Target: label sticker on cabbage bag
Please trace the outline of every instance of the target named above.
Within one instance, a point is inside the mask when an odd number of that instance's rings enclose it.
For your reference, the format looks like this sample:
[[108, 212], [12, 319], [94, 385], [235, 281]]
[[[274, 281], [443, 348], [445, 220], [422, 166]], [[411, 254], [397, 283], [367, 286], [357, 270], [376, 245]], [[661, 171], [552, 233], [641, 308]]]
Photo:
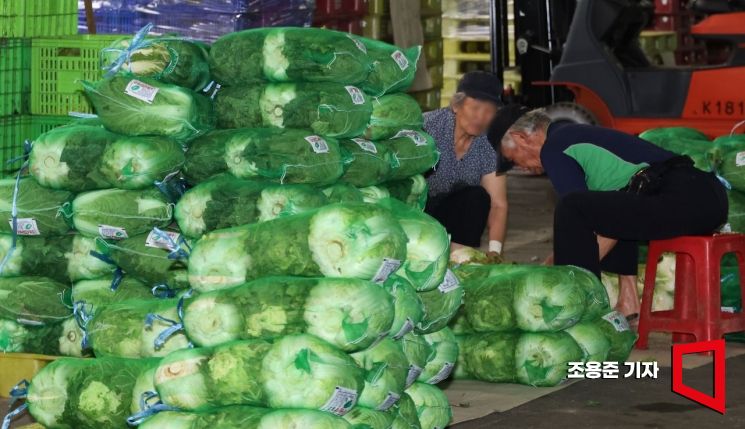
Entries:
[[448, 378], [452, 372], [455, 363], [445, 362], [439, 372], [434, 376], [427, 381], [428, 384], [436, 384]]
[[409, 318], [407, 317], [399, 332], [392, 337], [395, 340], [399, 340], [408, 333], [412, 331], [414, 329], [414, 325], [413, 321]]
[[[161, 234], [157, 233], [154, 229], [148, 235], [146, 239], [145, 245], [148, 247], [157, 248], [163, 249], [171, 251], [175, 250], [175, 244], [178, 243], [181, 237], [181, 234], [171, 231], [161, 231]], [[160, 235], [164, 233], [167, 237]]]
[[405, 387], [408, 389], [418, 378], [422, 372], [424, 370], [420, 367], [412, 364], [409, 368], [406, 380]]
[[397, 64], [401, 71], [402, 71], [406, 70], [409, 66], [409, 62], [405, 55], [402, 51], [398, 50], [396, 50], [391, 56], [395, 63]]
[[322, 137], [315, 135], [305, 137], [305, 140], [310, 144], [312, 148], [315, 153], [329, 153], [329, 147], [326, 141]]
[[342, 416], [348, 413], [355, 405], [357, 401], [357, 391], [343, 387], [337, 386], [331, 397], [320, 409], [322, 411], [330, 412], [339, 416]]
[[458, 288], [460, 285], [458, 279], [449, 268], [446, 272], [445, 277], [442, 283], [438, 286], [438, 290], [442, 293], [447, 293]]
[[741, 151], [743, 152], [739, 152], [736, 154], [735, 163], [737, 167], [745, 166], [745, 151]]
[[345, 86], [345, 88], [349, 94], [354, 104], [357, 105], [364, 104], [365, 102], [364, 93], [358, 88], [354, 86], [348, 85], [350, 86]]
[[99, 225], [98, 229], [99, 231], [99, 235], [104, 238], [119, 240], [128, 238], [128, 235], [124, 228], [114, 226], [104, 225]]
[[[17, 232], [16, 230], [17, 235], [30, 236], [36, 236], [40, 235], [39, 229], [35, 219], [31, 218], [16, 218]], [[12, 230], [13, 227], [13, 222], [10, 218], [9, 223]]]
[[397, 394], [393, 392], [388, 392], [388, 393], [385, 400], [376, 408], [376, 410], [381, 411], [386, 411], [390, 409], [400, 398], [400, 395]]
[[407, 137], [413, 141], [415, 145], [419, 146], [423, 146], [427, 144], [427, 140], [419, 133], [415, 131], [411, 130], [400, 130], [393, 138]]
[[607, 321], [619, 332], [624, 332], [630, 330], [630, 325], [629, 327], [628, 320], [622, 314], [616, 311], [613, 311], [601, 317]]
[[365, 151], [377, 154], [377, 148], [373, 142], [360, 138], [353, 138], [352, 141], [354, 141], [360, 148], [361, 149]]
[[140, 100], [144, 101], [149, 104], [153, 104], [152, 103], [159, 90], [159, 88], [152, 86], [135, 79], [130, 81], [127, 85], [125, 89], [125, 93]]
[[391, 274], [398, 270], [401, 265], [401, 261], [396, 259], [384, 258], [382, 263], [380, 267], [375, 275], [372, 279], [373, 282], [378, 283], [382, 283], [386, 281]]

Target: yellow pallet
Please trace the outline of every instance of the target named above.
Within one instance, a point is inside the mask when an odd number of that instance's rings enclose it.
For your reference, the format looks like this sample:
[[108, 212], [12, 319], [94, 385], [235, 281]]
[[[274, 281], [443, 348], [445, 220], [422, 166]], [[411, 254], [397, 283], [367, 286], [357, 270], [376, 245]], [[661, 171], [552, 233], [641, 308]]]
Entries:
[[[420, 12], [422, 16], [438, 15], [442, 15], [442, 0], [421, 0], [421, 7]], [[390, 0], [368, 0], [368, 14], [373, 15], [389, 15], [390, 13], [389, 4], [390, 6]]]
[[[377, 40], [389, 41], [393, 40], [393, 30], [391, 21], [389, 16], [371, 15], [367, 15], [362, 22], [363, 26], [363, 36], [369, 38]], [[424, 40], [429, 41], [441, 39], [442, 27], [442, 19], [440, 15], [423, 17], [421, 21], [423, 30]]]
[[[466, 19], [448, 18], [443, 15], [442, 24], [442, 36], [448, 38], [456, 38], [464, 40], [481, 40], [488, 39], [491, 33], [490, 28], [489, 16], [484, 19], [480, 18], [474, 19]], [[514, 23], [510, 22], [508, 25], [508, 36], [514, 39], [515, 29]]]
[[20, 381], [24, 379], [29, 380], [45, 366], [58, 357], [44, 355], [20, 353], [0, 353], [0, 397], [8, 397], [10, 390]]
[[654, 52], [667, 52], [677, 50], [677, 33], [673, 31], [643, 31], [640, 35], [639, 40], [642, 48], [645, 52], [649, 51]]
[[[471, 39], [443, 38], [443, 55], [445, 59], [467, 61], [488, 61], [490, 58], [490, 43], [488, 39]], [[510, 64], [515, 64], [516, 56], [515, 44], [511, 42], [509, 45], [509, 50], [508, 57]]]
[[463, 55], [456, 58], [445, 56], [443, 72], [445, 76], [459, 76], [467, 72], [480, 70], [487, 71], [491, 70], [490, 58], [490, 54], [472, 54], [470, 55]]

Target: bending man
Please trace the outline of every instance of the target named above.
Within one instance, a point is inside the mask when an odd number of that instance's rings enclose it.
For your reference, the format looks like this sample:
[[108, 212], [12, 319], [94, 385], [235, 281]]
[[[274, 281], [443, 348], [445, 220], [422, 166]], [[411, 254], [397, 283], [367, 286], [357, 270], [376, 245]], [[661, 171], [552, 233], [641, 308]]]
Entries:
[[574, 265], [588, 269], [599, 277], [601, 270], [621, 275], [619, 298], [617, 309], [627, 316], [638, 313], [639, 305], [636, 293], [636, 281], [638, 258], [638, 242], [688, 235], [704, 235], [713, 233], [726, 222], [728, 207], [726, 191], [715, 175], [696, 169], [689, 158], [678, 156], [634, 136], [601, 127], [573, 124], [550, 124], [550, 120], [541, 110], [528, 112], [517, 119], [502, 139], [501, 150], [504, 157], [525, 168], [544, 169], [560, 198], [554, 217], [554, 263], [558, 265]]

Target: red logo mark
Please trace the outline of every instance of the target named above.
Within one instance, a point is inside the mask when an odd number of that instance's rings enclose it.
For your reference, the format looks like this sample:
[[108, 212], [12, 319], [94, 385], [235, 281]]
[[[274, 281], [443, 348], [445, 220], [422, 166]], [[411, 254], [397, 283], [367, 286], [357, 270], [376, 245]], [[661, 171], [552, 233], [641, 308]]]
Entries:
[[[677, 344], [672, 345], [672, 391], [682, 396], [692, 400], [725, 415], [725, 340], [720, 339], [711, 341]], [[684, 354], [698, 353], [703, 352], [713, 352], [714, 370], [714, 396], [710, 396], [688, 386], [683, 383], [683, 370], [682, 359]]]

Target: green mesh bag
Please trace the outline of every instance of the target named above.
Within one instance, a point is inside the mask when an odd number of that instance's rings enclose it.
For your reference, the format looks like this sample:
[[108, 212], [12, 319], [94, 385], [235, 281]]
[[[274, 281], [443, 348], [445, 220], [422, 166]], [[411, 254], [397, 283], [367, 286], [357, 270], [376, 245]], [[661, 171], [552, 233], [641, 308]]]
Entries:
[[457, 345], [460, 351], [453, 378], [460, 379], [476, 379], [496, 383], [512, 383], [516, 381], [516, 369], [515, 352], [520, 333], [512, 332], [495, 332], [493, 333], [480, 333], [456, 336]]
[[598, 319], [595, 323], [610, 342], [610, 347], [607, 358], [610, 361], [623, 362], [627, 360], [638, 337], [637, 333], [631, 330], [625, 317], [616, 311], [612, 311]]
[[568, 375], [569, 362], [581, 362], [583, 358], [583, 351], [570, 335], [565, 332], [527, 332], [521, 334], [515, 349], [516, 376], [518, 383], [539, 387], [547, 387], [554, 386], [562, 382]]
[[27, 353], [47, 355], [59, 355], [64, 354], [60, 346], [64, 322], [60, 323], [53, 323], [42, 325], [31, 325], [13, 320], [0, 318], [0, 352], [5, 353]]
[[61, 322], [68, 318], [72, 315], [72, 306], [70, 300], [70, 288], [63, 284], [44, 277], [22, 276], [24, 277], [0, 278], [0, 318], [17, 321], [29, 325], [52, 324]]
[[411, 398], [407, 393], [403, 393], [397, 403], [387, 412], [393, 417], [393, 421], [390, 427], [392, 429], [420, 429], [422, 428], [418, 418], [416, 406]]
[[393, 297], [394, 309], [394, 319], [390, 331], [390, 336], [395, 340], [399, 340], [414, 329], [421, 321], [424, 316], [424, 310], [422, 302], [412, 284], [407, 280], [393, 273], [382, 285], [389, 293]]
[[368, 55], [364, 45], [348, 34], [329, 30], [314, 28], [291, 28], [270, 28], [247, 30], [226, 35], [217, 40], [212, 46], [210, 52], [210, 68], [215, 79], [220, 83], [227, 86], [252, 84], [260, 80], [268, 80], [278, 82], [295, 82], [299, 81], [322, 82], [333, 82], [354, 84], [365, 80], [370, 72], [372, 60]]
[[262, 177], [280, 183], [292, 183], [331, 184], [343, 174], [345, 160], [335, 139], [323, 138], [306, 131], [290, 129], [258, 129], [221, 130], [210, 133], [194, 142], [186, 155], [184, 173], [191, 183], [198, 183], [223, 173], [229, 173], [236, 177], [246, 179]]
[[271, 220], [277, 218], [296, 214], [321, 207], [329, 203], [325, 194], [316, 187], [302, 184], [287, 184], [283, 185], [253, 180], [238, 179], [229, 175], [221, 175], [203, 182], [192, 188], [183, 195], [175, 207], [174, 216], [182, 233], [190, 237], [199, 237], [205, 233], [213, 230]]
[[84, 280], [74, 283], [72, 290], [72, 300], [74, 303], [81, 302], [88, 306], [88, 310], [95, 313], [96, 309], [104, 307], [104, 306], [129, 300], [147, 300], [153, 298], [153, 294], [151, 290], [142, 283], [130, 277], [126, 276], [116, 279], [112, 276], [111, 278], [102, 278], [90, 280]]
[[156, 79], [162, 82], [176, 85], [200, 91], [210, 83], [209, 56], [208, 46], [202, 42], [165, 37], [144, 39], [136, 36], [134, 39], [128, 38], [119, 40], [108, 47], [103, 49], [101, 53], [103, 68], [110, 74], [131, 75]]
[[437, 149], [433, 138], [422, 131], [408, 130], [401, 130], [390, 139], [379, 142], [385, 146], [393, 153], [394, 159], [394, 167], [391, 172], [390, 180], [401, 180], [428, 171], [436, 165], [439, 159], [439, 153]]
[[344, 419], [325, 412], [314, 410], [290, 409], [272, 409], [240, 405], [234, 405], [203, 412], [187, 412], [169, 411], [161, 412], [147, 419], [138, 428], [143, 429], [260, 429], [295, 428], [351, 429], [349, 425]]
[[733, 190], [741, 192], [745, 192], [745, 151], [734, 150], [724, 154], [718, 169], [719, 174], [730, 184]]
[[29, 171], [41, 185], [56, 189], [63, 189], [79, 192], [89, 190], [114, 187], [126, 189], [139, 189], [147, 187], [180, 169], [184, 162], [183, 148], [175, 141], [167, 138], [154, 136], [140, 137], [119, 136], [109, 132], [101, 127], [89, 125], [71, 125], [50, 130], [36, 139], [29, 160]]
[[[596, 304], [593, 300], [593, 313], [598, 309], [607, 308], [607, 294], [602, 293], [597, 285], [592, 282], [593, 289], [583, 287], [576, 277], [585, 273], [573, 267], [538, 267], [502, 266], [496, 265], [461, 269], [458, 273], [470, 273], [464, 281], [467, 291], [465, 306], [465, 313], [472, 328], [478, 332], [507, 331], [517, 329], [530, 332], [557, 331], [570, 327], [581, 320], [588, 307], [588, 295], [598, 300]], [[487, 277], [478, 279], [486, 271]]]
[[228, 405], [247, 405], [268, 406], [274, 408], [298, 408], [317, 409], [343, 415], [353, 407], [364, 385], [364, 373], [348, 355], [314, 336], [301, 334], [286, 336], [273, 343], [261, 340], [233, 341], [211, 348], [184, 349], [172, 353], [162, 360], [155, 376], [155, 384], [162, 402], [183, 410], [201, 411]]
[[402, 49], [384, 42], [361, 37], [356, 37], [364, 46], [368, 55], [373, 61], [371, 71], [366, 80], [359, 85], [367, 92], [375, 97], [394, 92], [405, 92], [411, 85], [417, 72], [417, 64], [421, 51], [421, 46], [414, 46], [406, 49]]
[[357, 364], [366, 371], [365, 384], [358, 401], [359, 406], [386, 412], [399, 400], [404, 391], [409, 368], [408, 360], [401, 347], [400, 343], [389, 338], [385, 338], [368, 349], [351, 354]]
[[180, 141], [187, 141], [212, 129], [216, 125], [212, 102], [209, 98], [183, 87], [165, 83], [149, 78], [137, 78], [118, 76], [93, 83], [83, 81], [83, 86], [87, 95], [100, 119], [108, 130], [120, 134], [134, 136], [148, 135], [167, 136]]
[[329, 203], [358, 203], [364, 201], [364, 197], [357, 187], [347, 183], [338, 183], [325, 187], [321, 190], [328, 199]]
[[135, 358], [154, 357], [163, 357], [172, 351], [190, 347], [190, 342], [182, 332], [178, 331], [168, 336], [169, 330], [180, 320], [178, 312], [179, 299], [158, 299], [153, 297], [149, 299], [135, 300], [129, 300], [111, 304], [96, 309], [91, 319], [85, 324], [84, 328], [96, 357], [109, 356]]
[[390, 173], [393, 162], [393, 157], [386, 147], [371, 141], [360, 138], [354, 138], [350, 140], [341, 140], [340, 145], [343, 150], [350, 155], [351, 160], [346, 167], [345, 172], [339, 180], [355, 186], [362, 187], [376, 185], [385, 181]]
[[192, 242], [185, 239], [179, 234], [173, 231], [153, 230], [147, 233], [138, 235], [122, 240], [105, 240], [101, 238], [96, 239], [98, 251], [110, 259], [128, 275], [142, 282], [150, 288], [157, 285], [165, 285], [173, 289], [189, 288], [186, 258]]
[[729, 230], [733, 232], [741, 232], [745, 233], [745, 194], [731, 189], [728, 193], [728, 202], [729, 202], [727, 223], [729, 226]]
[[134, 190], [108, 189], [88, 192], [80, 194], [70, 203], [63, 208], [66, 217], [71, 218], [75, 229], [82, 234], [89, 237], [99, 237], [116, 240], [147, 232], [156, 227], [164, 228], [171, 223], [173, 206], [159, 190], [154, 188], [145, 190]]
[[380, 186], [388, 190], [391, 197], [403, 202], [410, 206], [420, 210], [424, 210], [427, 201], [428, 191], [428, 185], [426, 180], [420, 173], [407, 178], [386, 182]]
[[443, 283], [448, 266], [450, 250], [450, 242], [448, 233], [442, 225], [434, 218], [397, 200], [388, 198], [380, 201], [380, 205], [390, 210], [399, 222], [407, 237], [407, 256], [397, 274], [410, 281], [417, 291], [427, 291], [435, 289]]
[[392, 137], [403, 129], [421, 129], [423, 126], [423, 116], [420, 106], [414, 98], [406, 94], [399, 93], [380, 96], [372, 100], [372, 112], [370, 121], [364, 135], [367, 138], [373, 140], [384, 140]]
[[446, 428], [452, 420], [452, 410], [445, 394], [438, 387], [425, 383], [417, 382], [406, 391], [414, 402], [422, 429]]
[[[62, 207], [75, 196], [70, 192], [66, 191], [49, 189], [41, 186], [31, 177], [24, 177], [19, 182], [16, 203], [19, 234], [26, 235], [57, 236], [67, 233], [70, 229], [65, 217], [62, 213]], [[0, 184], [0, 217], [7, 220], [11, 218], [16, 184], [16, 179], [1, 179]], [[7, 222], [0, 222], [0, 232], [7, 233], [13, 232], [12, 223]]]
[[579, 345], [583, 355], [583, 362], [602, 362], [606, 361], [611, 346], [610, 341], [596, 323], [590, 322], [581, 322], [565, 330], [575, 341]]
[[458, 360], [459, 352], [459, 347], [454, 334], [449, 328], [446, 327], [430, 334], [423, 335], [424, 340], [428, 343], [432, 351], [425, 366], [418, 378], [418, 381], [430, 384], [437, 384], [450, 377], [453, 370]]
[[[28, 275], [33, 276], [45, 276], [63, 283], [67, 283], [85, 279], [91, 279], [111, 274], [116, 267], [91, 255], [89, 251], [96, 250], [95, 240], [78, 234], [53, 237], [18, 237], [12, 254], [3, 266], [0, 276], [7, 277]], [[12, 246], [13, 238], [9, 235], [0, 235], [0, 260], [4, 260]]]
[[393, 319], [393, 300], [383, 288], [373, 282], [356, 279], [271, 277], [257, 280], [239, 286], [203, 293], [186, 301], [184, 312], [184, 325], [187, 336], [199, 346], [212, 346], [232, 340], [260, 338], [271, 339], [294, 333], [310, 333], [345, 351], [353, 352], [367, 348], [381, 337], [389, 333]]
[[721, 164], [722, 164], [725, 154], [736, 151], [741, 151], [745, 150], [745, 134], [741, 134], [737, 135], [728, 135], [719, 137], [712, 141], [711, 149], [709, 151], [709, 155], [713, 166], [718, 169]]
[[706, 135], [696, 129], [684, 127], [667, 127], [663, 128], [656, 128], [648, 130], [640, 134], [639, 137], [643, 139], [657, 144], [665, 140], [698, 140], [707, 141], [709, 140]]
[[256, 278], [274, 275], [287, 275], [307, 277], [348, 277], [384, 281], [390, 273], [396, 270], [406, 255], [406, 237], [404, 231], [389, 211], [381, 207], [364, 204], [333, 204], [317, 210], [255, 224], [210, 232], [204, 235], [195, 245], [189, 259], [189, 283], [200, 292], [237, 285]]
[[352, 429], [388, 429], [392, 427], [394, 417], [392, 414], [368, 408], [357, 406], [350, 412], [344, 415], [344, 419], [350, 424]]
[[31, 381], [28, 390], [27, 401], [29, 412], [37, 422], [48, 428], [73, 429], [128, 429], [127, 417], [139, 410], [142, 393], [152, 389], [152, 382], [148, 383], [147, 377], [152, 377], [152, 371], [157, 364], [157, 359], [138, 359], [104, 358], [91, 359], [61, 358], [44, 367]]
[[364, 132], [372, 113], [371, 99], [355, 86], [332, 83], [280, 83], [261, 86], [238, 86], [221, 89], [214, 103], [220, 128], [242, 128], [265, 127], [308, 129], [321, 136], [339, 138], [360, 136]]
[[416, 332], [422, 334], [426, 334], [435, 332], [445, 328], [448, 324], [455, 316], [463, 303], [465, 293], [464, 289], [452, 271], [448, 270], [442, 283], [433, 290], [417, 292], [422, 302], [424, 310], [424, 316], [422, 320], [415, 328]]

